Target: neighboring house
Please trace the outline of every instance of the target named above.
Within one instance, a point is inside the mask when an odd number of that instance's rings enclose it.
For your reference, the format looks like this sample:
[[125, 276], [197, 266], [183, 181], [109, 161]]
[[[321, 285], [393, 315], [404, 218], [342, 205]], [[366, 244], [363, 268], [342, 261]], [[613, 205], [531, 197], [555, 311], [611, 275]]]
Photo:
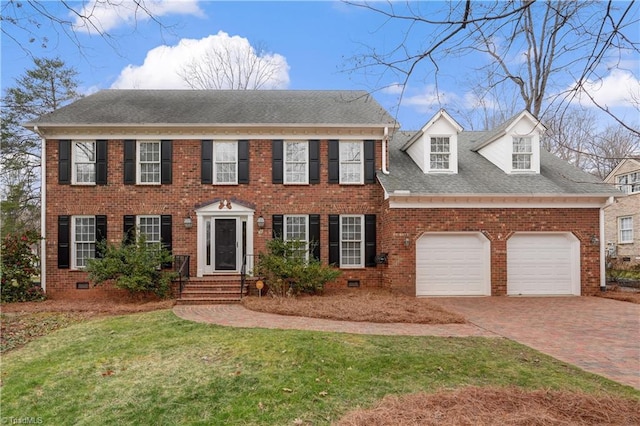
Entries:
[[630, 266], [640, 263], [640, 157], [632, 157], [622, 160], [603, 181], [618, 188], [624, 195], [615, 198], [615, 202], [605, 208], [605, 234], [606, 250], [610, 256], [617, 259], [624, 265]]
[[43, 284], [49, 296], [75, 298], [117, 293], [114, 289], [89, 287], [83, 267], [87, 259], [95, 256], [96, 242], [103, 238], [118, 243], [132, 228], [144, 233], [149, 241], [161, 241], [176, 255], [190, 255], [190, 269], [197, 280], [239, 276], [244, 264], [251, 270], [255, 256], [264, 251], [268, 239], [275, 237], [318, 242], [311, 255], [344, 271], [333, 287], [386, 287], [417, 295], [593, 294], [602, 286], [603, 257], [601, 209], [616, 191], [540, 149], [539, 138], [545, 127], [525, 111], [492, 132], [465, 132], [445, 111], [441, 111], [418, 132], [398, 132], [393, 118], [364, 91], [237, 91], [109, 90], [96, 93], [25, 125], [43, 137], [43, 233], [45, 237]]

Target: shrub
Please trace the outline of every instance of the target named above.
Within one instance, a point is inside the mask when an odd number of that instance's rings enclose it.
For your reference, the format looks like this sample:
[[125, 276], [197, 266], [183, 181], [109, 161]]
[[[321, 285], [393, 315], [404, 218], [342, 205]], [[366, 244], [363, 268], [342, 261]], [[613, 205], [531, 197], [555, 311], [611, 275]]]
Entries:
[[306, 259], [306, 243], [302, 241], [286, 241], [276, 238], [267, 242], [267, 253], [260, 254], [255, 269], [255, 274], [264, 278], [269, 286], [269, 290], [272, 295], [280, 297], [287, 296], [295, 296], [302, 293], [313, 294], [321, 293], [326, 283], [336, 279], [340, 276], [341, 271], [325, 265], [316, 259]]
[[0, 272], [1, 282], [0, 300], [3, 302], [18, 302], [25, 301], [44, 300], [45, 296], [41, 288], [33, 283], [33, 279], [39, 275], [39, 260], [37, 255], [32, 251], [32, 247], [41, 241], [38, 233], [34, 231], [29, 231], [19, 235], [9, 234], [2, 239], [2, 259]]
[[99, 258], [88, 260], [86, 269], [89, 274], [89, 279], [96, 285], [100, 285], [109, 280], [113, 280], [116, 287], [127, 290], [132, 293], [152, 292], [163, 299], [170, 294], [171, 282], [175, 275], [172, 271], [163, 270], [161, 266], [172, 262], [172, 257], [169, 251], [159, 243], [147, 244], [144, 236], [140, 235], [135, 242], [124, 242], [119, 245], [115, 245], [104, 242], [99, 243], [103, 256]]

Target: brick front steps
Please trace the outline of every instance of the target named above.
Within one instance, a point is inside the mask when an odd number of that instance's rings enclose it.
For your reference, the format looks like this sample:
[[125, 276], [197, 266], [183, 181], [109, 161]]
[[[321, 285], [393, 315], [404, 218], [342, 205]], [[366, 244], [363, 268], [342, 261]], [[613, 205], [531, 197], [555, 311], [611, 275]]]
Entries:
[[240, 303], [242, 297], [249, 294], [249, 285], [253, 285], [254, 279], [250, 277], [246, 278], [244, 294], [241, 294], [241, 277], [238, 275], [226, 275], [222, 276], [210, 276], [198, 278], [194, 277], [190, 278], [184, 286], [182, 293], [176, 300], [177, 305], [219, 304]]

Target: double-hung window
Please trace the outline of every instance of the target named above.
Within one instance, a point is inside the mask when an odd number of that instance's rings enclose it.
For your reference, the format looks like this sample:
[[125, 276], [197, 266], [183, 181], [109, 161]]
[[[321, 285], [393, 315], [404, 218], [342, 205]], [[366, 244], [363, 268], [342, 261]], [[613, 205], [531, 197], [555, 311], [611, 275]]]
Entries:
[[75, 184], [96, 184], [96, 141], [72, 141], [72, 182]]
[[618, 224], [619, 234], [618, 243], [632, 243], [634, 238], [633, 233], [633, 216], [622, 217], [618, 218]]
[[304, 141], [284, 141], [284, 184], [308, 184], [308, 169], [309, 163], [308, 142]]
[[617, 186], [620, 190], [627, 194], [640, 193], [640, 172], [634, 172], [628, 174], [617, 176], [616, 180]]
[[531, 138], [527, 137], [513, 137], [512, 170], [531, 170], [532, 164], [532, 143]]
[[430, 169], [435, 170], [450, 170], [450, 137], [430, 137]]
[[293, 241], [297, 242], [294, 248], [295, 256], [308, 259], [309, 251], [309, 239], [308, 215], [284, 215], [284, 241]]
[[88, 258], [89, 259], [95, 258], [96, 246], [96, 220], [95, 216], [74, 216], [72, 223], [72, 234], [73, 238], [72, 245], [72, 261], [73, 267], [77, 269], [86, 267]]
[[363, 154], [363, 145], [362, 141], [341, 141], [339, 145], [340, 171], [340, 184], [362, 184], [363, 182], [364, 169]]
[[161, 162], [160, 149], [160, 141], [139, 141], [137, 153], [138, 155], [138, 183], [143, 184], [161, 184], [160, 176], [161, 178], [160, 169]]
[[137, 221], [137, 228], [140, 235], [144, 236], [146, 243], [150, 245], [157, 244], [161, 242], [161, 220], [160, 216], [156, 215], [150, 216], [141, 215], [136, 217]]
[[342, 215], [340, 218], [340, 267], [363, 267], [364, 265], [363, 216], [359, 215]]
[[226, 142], [213, 142], [213, 165], [214, 169], [213, 174], [215, 184], [238, 184], [238, 146], [237, 142], [231, 141]]

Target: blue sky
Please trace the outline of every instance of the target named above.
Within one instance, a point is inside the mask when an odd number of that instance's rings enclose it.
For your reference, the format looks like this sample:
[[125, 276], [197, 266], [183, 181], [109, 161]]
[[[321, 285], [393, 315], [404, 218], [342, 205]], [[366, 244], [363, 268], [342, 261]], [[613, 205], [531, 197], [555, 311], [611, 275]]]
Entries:
[[[471, 107], [470, 94], [477, 81], [474, 66], [487, 60], [480, 55], [441, 61], [436, 95], [433, 69], [426, 67], [411, 80], [405, 91], [402, 104], [398, 107], [398, 94], [392, 85], [399, 80], [398, 76], [377, 74], [379, 70], [347, 72], [355, 64], [349, 59], [373, 48], [379, 51], [389, 50], [405, 35], [405, 23], [385, 20], [381, 15], [336, 1], [292, 2], [222, 2], [187, 0], [179, 2], [155, 2], [155, 13], [167, 28], [161, 28], [154, 22], [141, 18], [135, 19], [124, 9], [99, 12], [100, 24], [115, 37], [109, 41], [97, 35], [80, 30], [76, 33], [83, 50], [58, 31], [45, 25], [40, 31], [50, 39], [48, 48], [39, 48], [36, 43], [29, 48], [35, 56], [44, 57], [58, 56], [78, 71], [84, 94], [110, 88], [184, 88], [176, 77], [175, 68], [206, 43], [217, 43], [224, 39], [236, 43], [262, 44], [282, 64], [285, 71], [279, 80], [278, 88], [295, 89], [354, 89], [371, 91], [379, 102], [398, 118], [404, 129], [419, 129], [440, 107], [444, 107], [467, 128], [463, 109]], [[622, 55], [621, 60], [601, 72], [603, 85], [599, 92], [610, 106], [629, 118], [637, 119], [637, 110], [627, 107], [624, 93], [619, 90], [629, 86], [640, 94], [640, 58]], [[22, 48], [4, 36], [2, 42], [2, 88], [14, 85], [14, 79], [33, 64]], [[428, 13], [440, 10], [448, 5], [441, 2], [413, 3]], [[46, 5], [71, 20], [72, 16], [54, 1]], [[70, 1], [69, 4], [81, 11], [82, 3]], [[569, 81], [558, 81], [556, 85], [559, 89]], [[414, 37], [412, 43], [424, 41]]]

